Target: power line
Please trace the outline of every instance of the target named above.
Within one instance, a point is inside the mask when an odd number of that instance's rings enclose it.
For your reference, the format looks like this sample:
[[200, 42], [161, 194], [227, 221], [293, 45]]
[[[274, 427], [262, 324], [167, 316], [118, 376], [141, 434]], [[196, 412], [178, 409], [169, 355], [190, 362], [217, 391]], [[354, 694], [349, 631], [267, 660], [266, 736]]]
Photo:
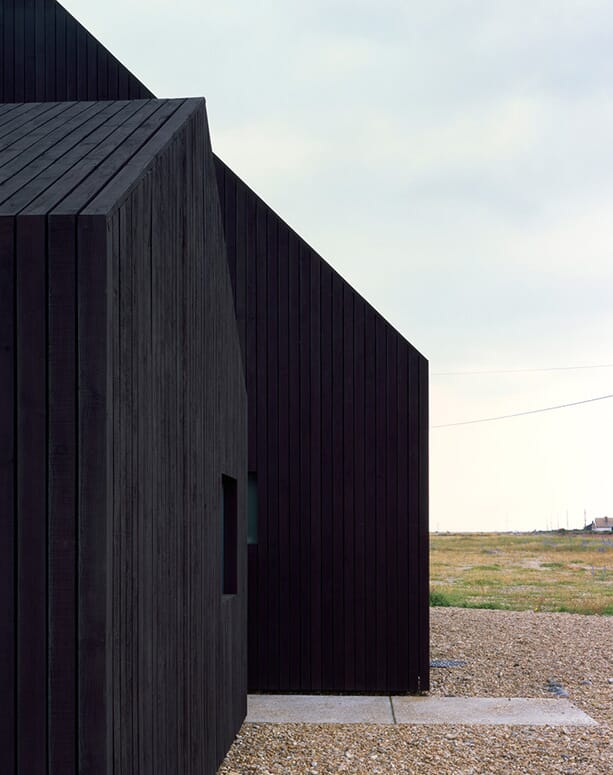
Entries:
[[494, 417], [484, 418], [473, 420], [450, 423], [431, 426], [431, 429], [443, 428], [495, 421], [528, 415], [547, 412], [551, 411], [580, 405], [603, 400], [613, 398], [613, 394], [610, 394], [579, 401], [553, 406]]
[[508, 369], [492, 370], [459, 371], [437, 372], [432, 372], [430, 376], [455, 376], [478, 375], [523, 373], [538, 372], [548, 372], [574, 370], [609, 368], [613, 368], [613, 364], [597, 364], [595, 365], [571, 366], [559, 367], [537, 368]]

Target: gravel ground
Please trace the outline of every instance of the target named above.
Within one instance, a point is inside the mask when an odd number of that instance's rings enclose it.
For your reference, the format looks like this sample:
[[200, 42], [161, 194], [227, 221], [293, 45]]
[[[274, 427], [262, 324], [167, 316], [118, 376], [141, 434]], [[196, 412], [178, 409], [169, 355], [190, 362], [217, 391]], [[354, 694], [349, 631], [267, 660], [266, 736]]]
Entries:
[[477, 696], [552, 697], [561, 692], [598, 722], [598, 727], [489, 726], [449, 725], [416, 726], [368, 725], [244, 724], [219, 773], [225, 775], [256, 773], [327, 775], [342, 772], [366, 775], [393, 773], [415, 773], [421, 775], [494, 775], [613, 774], [613, 747], [610, 741], [613, 723], [613, 619], [599, 616], [445, 608], [431, 609], [431, 659], [466, 660], [465, 666], [431, 669], [431, 694], [442, 696]]

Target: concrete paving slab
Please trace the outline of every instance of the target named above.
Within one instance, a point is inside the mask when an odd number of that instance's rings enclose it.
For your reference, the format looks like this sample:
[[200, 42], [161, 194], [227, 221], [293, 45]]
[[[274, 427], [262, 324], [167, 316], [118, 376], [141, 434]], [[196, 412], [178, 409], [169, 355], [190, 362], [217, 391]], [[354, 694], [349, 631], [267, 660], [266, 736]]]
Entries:
[[514, 698], [424, 697], [415, 697], [303, 695], [249, 695], [246, 721], [250, 723], [316, 723], [423, 724], [527, 725], [576, 726], [590, 726], [598, 723], [566, 699]]
[[355, 723], [390, 724], [394, 723], [389, 696], [383, 696], [274, 695], [249, 695], [246, 721], [252, 723], [336, 723], [340, 724]]
[[392, 697], [396, 722], [400, 724], [458, 724], [588, 726], [597, 724], [594, 720], [566, 699], [514, 698], [425, 697]]

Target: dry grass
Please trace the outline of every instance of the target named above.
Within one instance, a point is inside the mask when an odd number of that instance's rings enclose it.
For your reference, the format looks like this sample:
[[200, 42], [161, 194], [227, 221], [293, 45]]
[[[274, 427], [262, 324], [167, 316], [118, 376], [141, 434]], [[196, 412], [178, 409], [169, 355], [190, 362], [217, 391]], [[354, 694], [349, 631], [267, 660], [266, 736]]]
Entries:
[[501, 533], [461, 534], [431, 534], [430, 563], [431, 604], [436, 605], [449, 605], [465, 607], [613, 615], [613, 536], [609, 534], [595, 535], [578, 531], [519, 534]]

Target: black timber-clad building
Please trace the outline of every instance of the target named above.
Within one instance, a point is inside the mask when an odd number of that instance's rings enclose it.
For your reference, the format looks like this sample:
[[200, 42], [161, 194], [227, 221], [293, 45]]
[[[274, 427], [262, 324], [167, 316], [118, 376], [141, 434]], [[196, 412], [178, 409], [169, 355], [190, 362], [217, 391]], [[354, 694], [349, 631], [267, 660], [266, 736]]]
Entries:
[[41, 773], [213, 773], [225, 755], [246, 713], [246, 544], [235, 537], [244, 534], [247, 460], [246, 394], [203, 99], [19, 104], [0, 105], [0, 530], [2, 535], [0, 565], [0, 741], [4, 772], [37, 775]]
[[[223, 305], [203, 306], [208, 328], [201, 346], [216, 365], [200, 360], [202, 396], [207, 412], [221, 384], [226, 428], [237, 427], [240, 400], [232, 409], [223, 377], [215, 378], [237, 324], [247, 396], [242, 422], [248, 424], [248, 460], [240, 471], [222, 470], [223, 455], [219, 453], [216, 478], [206, 479], [198, 493], [217, 526], [206, 529], [217, 543], [193, 549], [218, 554], [213, 565], [193, 571], [201, 574], [190, 587], [195, 602], [197, 589], [221, 575], [221, 585], [232, 589], [231, 574], [236, 559], [236, 598], [219, 594], [219, 578], [207, 589], [217, 589], [212, 621], [193, 620], [179, 592], [165, 589], [164, 605], [183, 606], [188, 624], [218, 650], [217, 681], [207, 683], [199, 699], [204, 735], [182, 763], [184, 770], [213, 772], [245, 714], [244, 667], [235, 668], [248, 659], [249, 686], [253, 691], [408, 693], [428, 689], [428, 362], [210, 150], [206, 135], [205, 170], [190, 168], [196, 190], [199, 178], [215, 213], [220, 208], [224, 234], [215, 231], [214, 244], [228, 258], [223, 270], [217, 265], [216, 283], [230, 287], [234, 297], [233, 321]], [[14, 105], [5, 110], [29, 112], [28, 130], [44, 134], [46, 120], [42, 110], [95, 110], [83, 101], [140, 100], [154, 95], [54, 0], [0, 0], [0, 103], [77, 101], [75, 105]], [[223, 560], [229, 544], [221, 527], [219, 471], [237, 479], [238, 553]], [[14, 382], [5, 378], [0, 432], [13, 422], [17, 439], [20, 408]], [[130, 577], [140, 567], [132, 534], [132, 561], [125, 555], [125, 580], [117, 581], [115, 593], [121, 606], [135, 591]], [[20, 468], [8, 440], [0, 457], [2, 488]], [[124, 751], [155, 728], [122, 727], [124, 735], [117, 750]], [[179, 659], [170, 635], [156, 642], [158, 663]], [[135, 399], [122, 416], [138, 429], [150, 420], [140, 420], [144, 404]], [[222, 431], [205, 452], [231, 448], [238, 454], [232, 431]], [[16, 590], [20, 583], [41, 584], [15, 565], [4, 571]], [[10, 528], [19, 531], [18, 497], [7, 488]], [[0, 709], [0, 741], [10, 740], [15, 731], [10, 714]], [[17, 322], [4, 339], [14, 345], [1, 353], [17, 368]], [[159, 477], [161, 450], [152, 448], [144, 476]], [[135, 153], [143, 146], [138, 134], [125, 138], [123, 147]], [[0, 648], [11, 648], [7, 633], [14, 624], [10, 606]], [[248, 568], [248, 650], [244, 622], [245, 580]], [[171, 755], [160, 750], [152, 764], [163, 771]], [[186, 470], [178, 446], [174, 457], [177, 477]], [[249, 471], [249, 532], [245, 525], [246, 479]], [[205, 220], [205, 253], [210, 251], [209, 229], [219, 220]], [[64, 593], [80, 600], [86, 587], [77, 584]], [[190, 726], [186, 715], [176, 722], [179, 735]], [[127, 755], [118, 771], [137, 769]], [[222, 502], [233, 503], [230, 479]], [[197, 408], [182, 405], [198, 425]], [[8, 671], [3, 671], [2, 686], [13, 687]], [[54, 413], [55, 397], [50, 393], [46, 411]], [[139, 377], [128, 381], [139, 396]], [[115, 641], [125, 638], [112, 622]], [[227, 714], [217, 723], [212, 709]], [[155, 609], [159, 617], [166, 610], [161, 602]], [[0, 317], [18, 314], [0, 308]], [[176, 315], [181, 305], [175, 285]], [[151, 578], [153, 588], [163, 577]]]

